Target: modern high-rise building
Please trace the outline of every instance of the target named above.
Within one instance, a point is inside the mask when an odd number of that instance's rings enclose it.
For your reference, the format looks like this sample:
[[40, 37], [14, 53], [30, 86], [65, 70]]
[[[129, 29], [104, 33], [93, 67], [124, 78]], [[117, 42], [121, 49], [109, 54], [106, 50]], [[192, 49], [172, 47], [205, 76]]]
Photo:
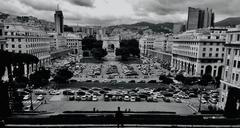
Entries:
[[192, 30], [202, 28], [214, 27], [214, 12], [213, 14], [212, 9], [208, 9], [208, 8], [205, 10], [200, 9], [196, 8], [189, 7], [188, 10], [188, 15], [187, 26], [187, 30]]
[[56, 10], [54, 15], [55, 21], [55, 31], [59, 34], [63, 33], [64, 31], [64, 18], [63, 14], [61, 10], [60, 11], [58, 6], [57, 9], [58, 10]]

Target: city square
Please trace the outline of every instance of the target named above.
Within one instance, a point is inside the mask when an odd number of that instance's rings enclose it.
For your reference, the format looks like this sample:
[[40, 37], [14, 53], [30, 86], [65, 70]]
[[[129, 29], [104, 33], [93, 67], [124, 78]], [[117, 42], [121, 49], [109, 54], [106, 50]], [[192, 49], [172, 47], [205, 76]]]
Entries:
[[141, 126], [152, 127], [207, 127], [238, 127], [240, 118], [240, 47], [240, 17], [238, 17], [238, 2], [234, 0], [226, 3], [220, 0], [205, 1], [197, 0], [193, 1], [183, 0], [181, 2], [173, 0], [57, 0], [48, 1], [44, 0], [11, 0], [7, 2], [0, 0], [0, 49], [0, 102], [3, 106], [0, 110], [0, 128], [5, 127], [84, 127], [122, 127], [126, 126], [133, 127]]

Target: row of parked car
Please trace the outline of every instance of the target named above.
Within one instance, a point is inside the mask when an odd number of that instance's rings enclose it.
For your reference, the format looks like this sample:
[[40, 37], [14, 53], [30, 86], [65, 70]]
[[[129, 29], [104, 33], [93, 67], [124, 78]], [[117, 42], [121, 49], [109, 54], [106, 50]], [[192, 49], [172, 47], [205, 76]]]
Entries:
[[138, 74], [134, 69], [132, 66], [128, 65], [123, 65], [122, 67], [123, 73], [127, 76], [137, 76]]
[[106, 74], [109, 74], [107, 75], [112, 74], [119, 74], [118, 69], [116, 65], [109, 65], [107, 69]]

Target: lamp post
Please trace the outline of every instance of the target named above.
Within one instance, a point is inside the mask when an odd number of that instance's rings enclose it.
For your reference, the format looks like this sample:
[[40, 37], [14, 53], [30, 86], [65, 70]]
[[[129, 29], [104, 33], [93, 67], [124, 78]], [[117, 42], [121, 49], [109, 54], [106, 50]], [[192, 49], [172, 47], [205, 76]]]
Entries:
[[203, 90], [201, 86], [200, 89], [200, 94], [199, 103], [199, 107], [198, 112], [202, 111], [201, 110], [202, 102], [202, 92]]

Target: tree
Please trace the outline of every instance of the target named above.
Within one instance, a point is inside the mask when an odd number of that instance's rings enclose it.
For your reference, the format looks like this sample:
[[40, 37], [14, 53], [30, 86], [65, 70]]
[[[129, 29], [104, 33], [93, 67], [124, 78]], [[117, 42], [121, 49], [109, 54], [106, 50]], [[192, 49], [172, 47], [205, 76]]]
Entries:
[[130, 55], [129, 49], [127, 48], [117, 48], [116, 50], [116, 54], [115, 52], [116, 56], [121, 56], [122, 60], [127, 60]]
[[118, 49], [116, 49], [116, 56], [121, 56], [123, 60], [127, 60], [129, 56], [133, 55], [132, 56], [140, 57], [140, 54], [139, 43], [136, 39], [132, 39], [130, 40], [122, 40], [120, 43], [120, 48]]
[[39, 71], [37, 71], [33, 74], [30, 75], [30, 82], [36, 86], [34, 87], [41, 87], [47, 84], [48, 84], [50, 76], [50, 71], [45, 69], [46, 68], [41, 67], [40, 69], [39, 67]]
[[167, 77], [166, 75], [160, 75], [159, 80], [163, 81], [162, 82], [162, 83], [167, 84], [169, 84], [174, 83], [172, 79]]
[[107, 55], [107, 51], [105, 49], [99, 48], [93, 48], [91, 51], [92, 54], [94, 58], [99, 59], [100, 61], [101, 58], [106, 56]]
[[183, 83], [185, 80], [185, 78], [183, 74], [177, 74], [175, 78], [177, 80]]
[[214, 81], [213, 77], [209, 74], [206, 74], [202, 76], [200, 82], [201, 85], [207, 86], [209, 83], [214, 82]]
[[54, 78], [54, 81], [58, 83], [66, 83], [67, 81], [68, 80], [73, 77], [73, 73], [66, 68], [62, 68], [64, 69], [59, 69], [57, 73]]

